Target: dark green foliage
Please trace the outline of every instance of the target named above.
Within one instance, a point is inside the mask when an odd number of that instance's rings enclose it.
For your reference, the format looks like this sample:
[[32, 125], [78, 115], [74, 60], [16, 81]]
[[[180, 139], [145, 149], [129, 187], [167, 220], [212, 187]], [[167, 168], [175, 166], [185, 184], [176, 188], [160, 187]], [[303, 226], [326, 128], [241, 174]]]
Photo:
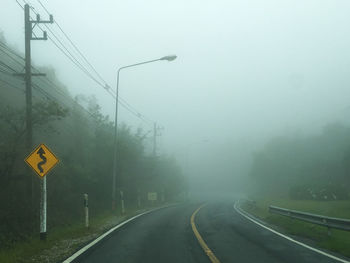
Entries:
[[[68, 225], [78, 222], [83, 222], [83, 194], [88, 192], [90, 212], [92, 217], [111, 209], [112, 175], [112, 167], [114, 132], [114, 125], [107, 116], [103, 115], [95, 97], [78, 96], [74, 99], [68, 100], [57, 96], [58, 92], [70, 96], [66, 89], [56, 78], [53, 69], [42, 69], [40, 71], [50, 73], [46, 76], [55, 84], [55, 88], [37, 80], [35, 84], [48, 94], [42, 93], [37, 89], [33, 88], [33, 148], [40, 143], [45, 143], [59, 158], [60, 162], [47, 176], [48, 206], [48, 234], [54, 227]], [[10, 246], [15, 242], [33, 235], [38, 236], [39, 224], [40, 179], [26, 166], [24, 159], [30, 153], [25, 148], [25, 136], [26, 132], [25, 117], [25, 106], [24, 81], [0, 71], [0, 183], [1, 187], [0, 196], [0, 246]], [[164, 156], [156, 157], [147, 155], [144, 148], [144, 132], [140, 129], [135, 131], [125, 123], [118, 127], [118, 169], [117, 188], [124, 191], [126, 209], [134, 209], [137, 205], [140, 197], [142, 208], [150, 204], [147, 199], [147, 192], [158, 192], [159, 196], [163, 193], [166, 201], [172, 201], [184, 191], [185, 183], [179, 168], [173, 159]], [[15, 68], [2, 52], [0, 52], [0, 61], [10, 65]], [[118, 204], [116, 213], [120, 210]], [[21, 71], [19, 66], [16, 70]]]
[[264, 194], [277, 195], [286, 197], [288, 194], [292, 199], [329, 200], [340, 200], [349, 198], [350, 174], [350, 128], [341, 124], [335, 123], [325, 127], [322, 133], [323, 134], [301, 138], [295, 137], [286, 137], [276, 138], [272, 140], [259, 152], [254, 155], [253, 163], [251, 173], [252, 177], [258, 182], [258, 190]]

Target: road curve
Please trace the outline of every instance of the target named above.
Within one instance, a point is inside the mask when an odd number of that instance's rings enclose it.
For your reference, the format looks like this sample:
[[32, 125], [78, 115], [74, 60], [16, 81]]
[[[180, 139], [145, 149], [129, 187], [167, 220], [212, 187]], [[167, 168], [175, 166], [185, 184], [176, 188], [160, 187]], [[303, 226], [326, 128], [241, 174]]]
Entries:
[[211, 262], [203, 252], [197, 240], [193, 234], [190, 224], [190, 218], [195, 209], [200, 205], [179, 205], [158, 210], [140, 217], [134, 220], [115, 231], [109, 236], [73, 262], [90, 263], [114, 263], [118, 262], [125, 263], [148, 262], [177, 263], [182, 262], [186, 263], [203, 262]]
[[233, 209], [233, 202], [224, 203], [220, 202], [206, 205], [199, 209], [199, 204], [180, 205], [161, 209], [137, 218], [113, 232], [113, 233], [74, 261], [83, 263], [112, 262], [132, 263], [137, 262], [165, 262], [169, 263], [212, 262], [199, 244], [191, 226], [190, 218], [197, 211], [194, 221], [196, 228], [207, 246], [221, 263], [227, 262], [252, 263], [260, 262], [277, 263], [332, 263], [339, 262], [287, 240], [259, 226], [248, 220]]
[[294, 243], [267, 230], [247, 219], [233, 209], [233, 202], [223, 203], [208, 204], [197, 214], [196, 221], [197, 226], [203, 238], [221, 263], [228, 262], [246, 262], [291, 263], [339, 263], [339, 261], [332, 259]]

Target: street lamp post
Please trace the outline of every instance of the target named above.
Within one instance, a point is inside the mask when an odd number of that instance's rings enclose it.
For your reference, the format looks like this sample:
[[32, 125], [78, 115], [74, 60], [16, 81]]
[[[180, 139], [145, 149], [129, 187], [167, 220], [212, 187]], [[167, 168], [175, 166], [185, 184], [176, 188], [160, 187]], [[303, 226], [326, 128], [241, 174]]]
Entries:
[[[124, 69], [141, 65], [150, 63], [164, 60], [165, 61], [172, 61], [176, 59], [178, 57], [175, 55], [168, 55], [170, 56], [165, 56], [161, 58], [153, 60], [143, 62], [120, 67], [117, 72], [117, 76], [116, 97], [116, 106], [115, 117], [114, 138], [114, 151], [113, 162], [112, 183], [112, 210], [115, 210], [116, 198], [116, 189], [117, 167], [117, 135], [118, 113], [118, 105], [119, 85], [119, 81], [120, 71]], [[124, 206], [123, 193], [124, 192], [120, 191], [121, 200], [121, 208], [123, 214], [125, 211]]]

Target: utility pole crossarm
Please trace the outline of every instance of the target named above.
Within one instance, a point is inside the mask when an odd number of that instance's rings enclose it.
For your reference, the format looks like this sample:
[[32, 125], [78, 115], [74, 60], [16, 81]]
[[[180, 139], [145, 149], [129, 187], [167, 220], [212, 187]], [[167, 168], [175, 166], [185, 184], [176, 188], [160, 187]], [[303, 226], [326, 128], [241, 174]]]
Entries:
[[[34, 29], [36, 25], [41, 24], [47, 24], [47, 23], [51, 24], [54, 22], [53, 17], [54, 16], [50, 15], [50, 19], [48, 20], [41, 20], [39, 14], [36, 15], [36, 20], [31, 20], [30, 18], [30, 14], [28, 14], [29, 17], [27, 23], [29, 24], [28, 28], [30, 25], [30, 40], [47, 40], [47, 32], [45, 31], [43, 31], [43, 37], [33, 37], [33, 29]], [[27, 5], [28, 7], [29, 10], [29, 6], [27, 3], [25, 6], [25, 9]]]
[[[44, 73], [32, 73], [31, 76], [40, 76], [44, 77], [47, 75]], [[16, 76], [25, 77], [26, 74], [24, 73], [14, 73], [11, 75]]]
[[53, 17], [54, 16], [50, 14], [49, 17], [51, 19], [47, 20], [42, 20], [41, 21], [40, 16], [38, 13], [36, 16], [36, 20], [33, 20], [29, 21], [33, 24], [42, 23], [50, 23], [52, 24], [54, 22]]

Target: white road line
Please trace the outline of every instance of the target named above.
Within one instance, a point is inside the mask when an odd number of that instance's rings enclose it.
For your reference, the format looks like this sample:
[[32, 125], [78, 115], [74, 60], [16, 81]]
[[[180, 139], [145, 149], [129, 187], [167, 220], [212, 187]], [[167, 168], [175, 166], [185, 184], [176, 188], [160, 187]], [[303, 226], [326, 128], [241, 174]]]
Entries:
[[262, 227], [286, 239], [299, 245], [309, 249], [313, 251], [343, 263], [350, 263], [350, 261], [345, 260], [332, 255], [318, 249], [312, 247], [301, 242], [297, 241], [270, 228], [260, 223], [249, 216], [248, 217], [248, 213], [244, 211], [237, 206], [237, 202], [235, 202], [233, 206], [236, 211], [237, 212], [249, 220]]
[[153, 209], [149, 211], [144, 212], [133, 217], [129, 219], [124, 221], [111, 229], [94, 240], [90, 243], [85, 246], [79, 250], [71, 256], [62, 262], [63, 263], [70, 263], [74, 260], [79, 256], [85, 252], [90, 248], [102, 240], [107, 236], [117, 229], [121, 227], [131, 221], [141, 216], [157, 210], [171, 206], [174, 206], [172, 205], [168, 205], [170, 206], [166, 206]]

